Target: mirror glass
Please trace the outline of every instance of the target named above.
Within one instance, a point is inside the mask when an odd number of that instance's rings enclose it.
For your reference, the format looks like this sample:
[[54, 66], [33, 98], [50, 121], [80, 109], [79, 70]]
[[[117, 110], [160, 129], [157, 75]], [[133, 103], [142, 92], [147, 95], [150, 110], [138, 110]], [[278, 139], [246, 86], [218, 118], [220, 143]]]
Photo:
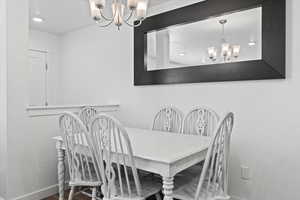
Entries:
[[231, 62], [237, 62], [255, 60], [260, 60], [262, 57], [262, 7], [255, 8], [211, 18], [204, 20], [191, 23], [172, 26], [161, 30], [157, 30], [146, 33], [147, 35], [147, 57], [145, 61], [147, 64], [147, 71], [175, 68], [209, 65]]

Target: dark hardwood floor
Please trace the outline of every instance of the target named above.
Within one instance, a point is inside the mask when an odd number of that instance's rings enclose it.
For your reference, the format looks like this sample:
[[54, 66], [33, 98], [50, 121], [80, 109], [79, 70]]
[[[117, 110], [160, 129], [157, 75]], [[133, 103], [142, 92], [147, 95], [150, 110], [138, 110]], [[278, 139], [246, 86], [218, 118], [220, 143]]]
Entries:
[[[81, 192], [77, 192], [74, 196], [73, 200], [91, 200], [91, 198], [85, 195], [80, 193]], [[58, 194], [51, 196], [44, 199], [41, 200], [58, 200], [59, 198], [58, 199]], [[65, 198], [63, 199], [68, 200], [68, 197], [69, 191], [66, 191], [65, 194]], [[153, 196], [149, 198], [146, 199], [149, 200], [155, 200], [157, 199]]]
[[[76, 193], [74, 196], [73, 200], [91, 200], [91, 198], [85, 195], [80, 193]], [[42, 200], [58, 200], [59, 198], [58, 199], [58, 194], [51, 196], [44, 199]], [[66, 191], [65, 194], [65, 198], [63, 199], [67, 200], [68, 198], [69, 191]]]

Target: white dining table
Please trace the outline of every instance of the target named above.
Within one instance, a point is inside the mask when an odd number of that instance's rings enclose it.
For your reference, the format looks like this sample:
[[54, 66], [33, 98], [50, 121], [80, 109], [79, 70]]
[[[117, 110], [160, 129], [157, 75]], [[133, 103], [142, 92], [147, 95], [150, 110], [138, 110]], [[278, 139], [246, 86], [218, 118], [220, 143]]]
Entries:
[[[172, 200], [173, 198], [174, 178], [176, 174], [204, 160], [210, 141], [210, 137], [188, 135], [143, 129], [135, 128], [125, 128], [130, 139], [133, 151], [135, 164], [137, 168], [143, 170], [161, 175], [163, 186], [164, 200]], [[64, 200], [65, 178], [65, 151], [64, 142], [62, 136], [58, 136], [53, 138], [56, 142], [57, 155], [58, 161], [58, 173], [59, 195], [59, 200]]]

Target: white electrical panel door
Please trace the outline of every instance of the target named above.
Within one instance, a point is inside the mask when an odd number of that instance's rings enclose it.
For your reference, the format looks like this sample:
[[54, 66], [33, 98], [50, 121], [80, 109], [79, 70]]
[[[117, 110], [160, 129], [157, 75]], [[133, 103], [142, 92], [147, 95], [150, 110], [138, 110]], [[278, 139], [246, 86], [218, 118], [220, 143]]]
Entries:
[[29, 59], [30, 63], [29, 70], [29, 106], [42, 106], [47, 105], [47, 67], [48, 69], [47, 62], [47, 54], [44, 52], [42, 52], [31, 50], [29, 52]]

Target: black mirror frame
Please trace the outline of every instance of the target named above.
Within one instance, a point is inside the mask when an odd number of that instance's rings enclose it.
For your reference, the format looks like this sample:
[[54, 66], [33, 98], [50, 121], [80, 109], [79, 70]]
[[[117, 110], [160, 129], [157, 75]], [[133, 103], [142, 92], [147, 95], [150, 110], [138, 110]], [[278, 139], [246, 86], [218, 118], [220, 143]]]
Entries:
[[[147, 18], [141, 26], [134, 28], [134, 85], [172, 84], [183, 83], [213, 82], [228, 81], [254, 80], [271, 79], [284, 79], [286, 76], [285, 58], [286, 46], [286, 0], [208, 0]], [[210, 65], [196, 66], [151, 71], [147, 71], [147, 65], [146, 61], [147, 51], [147, 32], [155, 30], [159, 30], [173, 25], [189, 23], [206, 19], [213, 16], [218, 16], [248, 9], [262, 6], [262, 59], [259, 60]]]

